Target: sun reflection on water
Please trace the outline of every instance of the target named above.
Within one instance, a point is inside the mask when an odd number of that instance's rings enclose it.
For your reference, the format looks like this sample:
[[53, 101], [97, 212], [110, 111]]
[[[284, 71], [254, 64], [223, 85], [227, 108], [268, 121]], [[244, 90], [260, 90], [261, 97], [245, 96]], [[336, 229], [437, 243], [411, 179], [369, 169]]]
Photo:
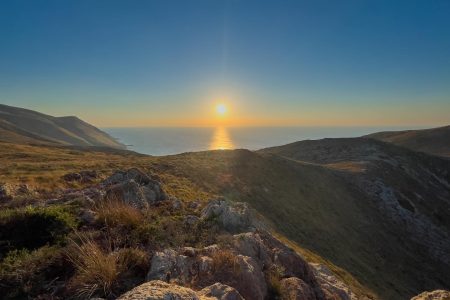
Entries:
[[231, 139], [227, 129], [224, 127], [216, 127], [213, 134], [210, 145], [210, 150], [220, 150], [233, 149], [234, 145]]

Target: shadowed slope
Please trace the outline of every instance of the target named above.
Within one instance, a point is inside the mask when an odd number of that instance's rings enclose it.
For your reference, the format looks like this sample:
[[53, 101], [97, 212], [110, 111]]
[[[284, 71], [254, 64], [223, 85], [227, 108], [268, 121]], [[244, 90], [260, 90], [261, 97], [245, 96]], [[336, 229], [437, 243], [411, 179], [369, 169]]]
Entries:
[[93, 126], [75, 117], [54, 117], [25, 109], [8, 106], [0, 104], [0, 141], [19, 143], [37, 143], [67, 145], [86, 146], [102, 146], [123, 149], [126, 147], [112, 138], [112, 137]]
[[381, 132], [375, 133], [365, 136], [371, 138], [391, 143], [409, 148], [413, 150], [446, 157], [450, 157], [450, 126], [436, 128], [419, 130], [393, 131]]
[[[302, 141], [278, 147], [264, 149], [258, 152], [282, 157], [300, 165], [308, 163], [325, 168], [343, 180], [342, 185], [355, 190], [359, 194], [354, 194], [360, 206], [375, 207], [365, 216], [372, 227], [357, 228], [358, 224], [351, 225], [347, 230], [355, 230], [368, 235], [371, 240], [368, 244], [374, 243], [372, 249], [358, 248], [350, 254], [372, 270], [378, 270], [378, 276], [383, 276], [382, 283], [376, 290], [385, 290], [382, 295], [389, 299], [406, 298], [423, 289], [432, 289], [450, 286], [450, 275], [447, 271], [450, 265], [448, 254], [450, 250], [450, 222], [447, 217], [450, 213], [450, 163], [446, 160], [374, 140], [362, 138], [351, 139], [326, 139], [314, 141]], [[353, 270], [351, 266], [343, 266], [348, 270]], [[347, 254], [339, 252], [338, 256]], [[373, 218], [379, 216], [379, 221]], [[356, 265], [358, 270], [362, 265]], [[347, 228], [341, 223], [340, 227]], [[373, 280], [379, 281], [380, 277]]]

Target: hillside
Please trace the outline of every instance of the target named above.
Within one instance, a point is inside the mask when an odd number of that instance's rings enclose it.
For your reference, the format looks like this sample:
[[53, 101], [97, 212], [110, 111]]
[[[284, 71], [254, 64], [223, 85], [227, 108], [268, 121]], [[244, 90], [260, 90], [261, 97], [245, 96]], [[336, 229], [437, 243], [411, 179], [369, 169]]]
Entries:
[[414, 150], [445, 157], [450, 157], [450, 126], [445, 126], [437, 128], [418, 130], [392, 131], [381, 132], [370, 134], [364, 137], [371, 138], [391, 143], [405, 147]]
[[125, 146], [118, 142], [113, 138], [104, 132], [89, 124], [73, 116], [65, 117], [55, 117], [36, 112], [31, 110], [4, 105], [0, 104], [0, 141], [15, 143], [26, 143], [64, 145], [89, 146], [98, 146], [125, 149]]
[[317, 141], [306, 141], [254, 152], [245, 150], [223, 151], [209, 151], [162, 157], [151, 157], [128, 152], [105, 152], [98, 150], [88, 151], [63, 147], [15, 146], [9, 149], [0, 146], [2, 161], [6, 168], [0, 170], [0, 181], [16, 183], [24, 182], [43, 189], [40, 193], [48, 198], [56, 191], [67, 188], [78, 190], [85, 185], [77, 182], [66, 182], [63, 178], [64, 173], [91, 170], [107, 175], [118, 169], [138, 167], [157, 178], [168, 195], [180, 199], [188, 206], [198, 202], [203, 206], [213, 195], [220, 195], [232, 201], [247, 202], [258, 211], [281, 237], [311, 261], [325, 263], [359, 295], [371, 298], [374, 293], [381, 299], [407, 299], [426, 290], [450, 287], [448, 254], [449, 248], [449, 192], [449, 161], [440, 158], [410, 151], [404, 148], [370, 139], [352, 139], [328, 139]]
[[[339, 252], [333, 261], [347, 269], [359, 272], [365, 277], [384, 275], [377, 290], [382, 289], [387, 299], [404, 298], [424, 289], [431, 289], [442, 286], [448, 288], [450, 284], [449, 262], [450, 240], [450, 223], [447, 217], [450, 212], [450, 165], [447, 160], [438, 158], [374, 140], [363, 138], [351, 139], [326, 139], [314, 141], [302, 141], [278, 147], [263, 149], [259, 153], [289, 160], [292, 164], [300, 166], [307, 164], [318, 167], [344, 181], [339, 185], [352, 191], [350, 196], [356, 204], [347, 203], [368, 209], [350, 213], [351, 217], [355, 214], [362, 218], [360, 224], [342, 214], [347, 211], [347, 206], [329, 207], [329, 209], [342, 217], [336, 230], [356, 233], [369, 238], [358, 250]], [[337, 194], [336, 189], [329, 184], [330, 180], [319, 179], [325, 184], [324, 189]], [[340, 261], [347, 253], [353, 257], [353, 262]], [[308, 201], [323, 201], [322, 196]], [[369, 281], [375, 282], [380, 281], [375, 277]], [[370, 275], [370, 271], [378, 270]], [[357, 237], [358, 242], [363, 237]], [[350, 241], [348, 237], [343, 240]]]
[[[297, 294], [306, 300], [324, 300], [375, 299], [370, 290], [360, 284], [350, 273], [273, 231], [267, 232], [266, 221], [244, 203], [231, 203], [217, 199], [218, 193], [199, 185], [182, 174], [190, 170], [183, 164], [198, 161], [196, 156], [151, 157], [126, 151], [47, 146], [0, 144], [0, 159], [5, 168], [0, 168], [0, 181], [8, 183], [0, 186], [0, 263], [0, 291], [5, 299], [36, 297], [58, 299], [74, 298], [88, 299], [95, 295], [113, 300], [129, 289], [122, 299], [134, 299], [134, 293], [148, 293], [150, 288], [155, 292], [160, 289], [171, 293], [172, 297], [179, 292], [191, 299], [198, 293], [218, 296], [212, 299], [230, 299], [216, 293], [225, 288], [236, 299], [243, 299], [239, 294], [249, 300], [278, 299], [287, 293], [292, 296]], [[138, 166], [144, 173], [136, 169], [125, 170], [132, 166]], [[160, 281], [167, 280], [166, 275], [171, 278], [170, 285]]]

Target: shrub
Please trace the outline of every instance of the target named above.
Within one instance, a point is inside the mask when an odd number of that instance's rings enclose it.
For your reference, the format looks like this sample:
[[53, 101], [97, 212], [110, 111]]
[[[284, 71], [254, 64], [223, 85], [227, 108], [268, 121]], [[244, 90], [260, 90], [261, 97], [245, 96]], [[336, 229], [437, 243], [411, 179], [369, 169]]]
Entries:
[[108, 199], [101, 201], [95, 208], [98, 214], [98, 219], [100, 223], [109, 226], [119, 226], [129, 228], [136, 228], [142, 223], [143, 219], [143, 214], [136, 208], [121, 200], [117, 198], [108, 198]]
[[71, 248], [67, 253], [68, 258], [72, 263], [75, 269], [75, 274], [69, 282], [69, 290], [74, 291], [74, 298], [84, 299], [88, 299], [94, 296], [113, 298], [119, 293], [128, 289], [142, 281], [148, 268], [148, 256], [144, 251], [137, 249], [120, 249], [116, 251], [102, 249], [97, 243], [90, 239], [82, 239], [81, 245], [73, 241]]
[[281, 292], [281, 279], [283, 278], [285, 271], [283, 267], [276, 265], [272, 265], [266, 272], [266, 280], [268, 284], [268, 289], [269, 297], [272, 299], [279, 299]]
[[59, 206], [51, 206], [53, 207], [37, 208], [29, 207], [17, 209], [7, 209], [0, 212], [0, 238], [3, 242], [0, 248], [0, 256], [5, 255], [8, 251], [16, 249], [24, 249], [33, 250], [48, 244], [54, 244], [64, 241], [67, 234], [71, 229], [76, 227], [77, 223], [75, 218], [66, 208]]
[[53, 247], [45, 246], [31, 252], [26, 249], [10, 251], [0, 265], [0, 295], [5, 299], [21, 299], [34, 298], [39, 295], [52, 292], [56, 287], [52, 282], [54, 283], [56, 278], [62, 279], [70, 270], [70, 266], [65, 265], [61, 248], [54, 246]]

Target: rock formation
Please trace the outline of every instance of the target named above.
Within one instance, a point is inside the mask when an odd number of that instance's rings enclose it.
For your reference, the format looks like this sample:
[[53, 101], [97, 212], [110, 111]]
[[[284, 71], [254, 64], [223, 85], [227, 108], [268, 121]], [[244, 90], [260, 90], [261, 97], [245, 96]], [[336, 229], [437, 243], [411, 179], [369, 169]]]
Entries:
[[450, 300], [450, 291], [440, 290], [434, 290], [436, 291], [426, 292], [422, 293], [410, 299], [413, 300]]

